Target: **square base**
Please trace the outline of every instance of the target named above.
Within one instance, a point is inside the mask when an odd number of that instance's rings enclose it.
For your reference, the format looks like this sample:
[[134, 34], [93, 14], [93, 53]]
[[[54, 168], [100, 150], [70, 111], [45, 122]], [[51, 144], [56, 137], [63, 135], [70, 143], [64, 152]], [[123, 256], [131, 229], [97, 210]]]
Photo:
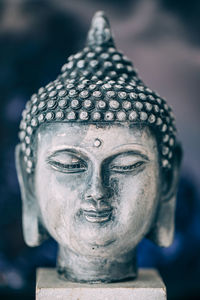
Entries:
[[123, 282], [112, 283], [102, 284], [104, 283], [94, 284], [76, 283], [59, 279], [57, 272], [55, 268], [37, 268], [36, 285], [36, 300], [107, 300], [166, 300], [166, 288], [160, 276], [155, 269], [140, 269], [137, 279]]

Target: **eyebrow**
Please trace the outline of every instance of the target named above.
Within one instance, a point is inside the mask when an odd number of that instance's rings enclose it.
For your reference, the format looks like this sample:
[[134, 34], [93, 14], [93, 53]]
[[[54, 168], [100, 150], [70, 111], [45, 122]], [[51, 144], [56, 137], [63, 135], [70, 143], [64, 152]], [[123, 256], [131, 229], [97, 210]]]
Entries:
[[118, 154], [115, 155], [117, 156], [123, 154], [131, 154], [142, 157], [144, 159], [148, 161], [149, 161], [149, 157], [146, 155], [142, 153], [138, 150], [129, 150], [127, 151], [123, 151]]
[[[131, 153], [135, 155], [138, 155], [142, 157], [147, 160], [149, 160], [149, 158], [146, 150], [144, 149], [142, 144], [136, 143], [128, 143], [130, 144], [126, 144], [118, 146], [112, 149], [115, 150], [116, 152], [116, 150], [120, 151], [120, 155], [122, 153]], [[141, 148], [139, 149], [133, 149], [132, 146], [138, 146]], [[117, 152], [116, 154], [118, 154]]]
[[[115, 148], [115, 149], [122, 148], [121, 151], [112, 153], [108, 157], [104, 158], [104, 160], [111, 159], [113, 159], [118, 156], [124, 154], [130, 154], [134, 155], [139, 156], [144, 159], [148, 161], [150, 160], [148, 156], [140, 151], [139, 149], [126, 149], [126, 147], [124, 146], [138, 145], [140, 144], [125, 144], [127, 145], [120, 146]], [[49, 154], [48, 153], [47, 160], [48, 160], [60, 153], [67, 152], [68, 152], [75, 155], [76, 156], [88, 160], [89, 158], [88, 154], [81, 149], [79, 148], [68, 148], [64, 147], [66, 148], [56, 150]]]

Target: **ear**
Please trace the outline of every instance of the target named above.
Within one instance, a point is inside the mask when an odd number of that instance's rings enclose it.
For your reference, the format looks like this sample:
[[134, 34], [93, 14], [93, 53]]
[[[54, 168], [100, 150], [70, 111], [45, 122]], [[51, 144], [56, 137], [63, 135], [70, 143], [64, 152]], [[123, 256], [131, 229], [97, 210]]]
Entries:
[[44, 232], [43, 226], [40, 224], [39, 219], [37, 200], [35, 197], [34, 188], [34, 175], [26, 173], [26, 166], [24, 160], [24, 156], [19, 143], [15, 150], [15, 159], [18, 179], [20, 187], [22, 200], [22, 221], [24, 238], [26, 243], [30, 246], [37, 246], [41, 244], [44, 239], [46, 239], [46, 235]]
[[158, 245], [162, 247], [166, 247], [170, 246], [173, 241], [174, 233], [174, 224], [175, 212], [176, 196], [179, 177], [180, 166], [182, 157], [182, 150], [180, 144], [178, 144], [175, 149], [174, 152], [172, 164], [172, 168], [168, 171], [164, 171], [162, 177], [162, 184], [161, 197], [156, 218], [150, 233], [149, 232], [148, 238]]

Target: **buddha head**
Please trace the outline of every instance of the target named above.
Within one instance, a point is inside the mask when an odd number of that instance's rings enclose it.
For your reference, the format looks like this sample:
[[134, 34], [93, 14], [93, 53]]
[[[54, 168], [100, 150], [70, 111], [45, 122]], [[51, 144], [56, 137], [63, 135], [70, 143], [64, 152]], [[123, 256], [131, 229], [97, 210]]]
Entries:
[[38, 93], [33, 95], [23, 111], [19, 134], [20, 142], [16, 148], [16, 163], [23, 203], [23, 230], [26, 243], [31, 246], [38, 246], [50, 235], [58, 242], [59, 250], [57, 265], [59, 273], [63, 278], [82, 282], [111, 281], [121, 280], [136, 276], [136, 249], [139, 242], [146, 236], [158, 245], [166, 247], [172, 243], [174, 230], [174, 216], [177, 185], [181, 155], [180, 147], [177, 141], [173, 113], [167, 102], [142, 82], [129, 59], [116, 49], [108, 22], [103, 12], [97, 12], [93, 19], [86, 46], [82, 51], [69, 57], [56, 80], [39, 89]]

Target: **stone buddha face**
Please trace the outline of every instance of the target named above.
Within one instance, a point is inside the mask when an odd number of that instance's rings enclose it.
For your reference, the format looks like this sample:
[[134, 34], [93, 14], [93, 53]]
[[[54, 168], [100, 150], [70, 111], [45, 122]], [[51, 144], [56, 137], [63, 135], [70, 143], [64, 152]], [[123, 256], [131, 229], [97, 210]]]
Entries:
[[36, 149], [37, 157], [34, 178], [34, 186], [35, 194], [41, 214], [42, 223], [52, 237], [56, 239], [60, 245], [67, 247], [76, 253], [93, 256], [108, 257], [128, 252], [135, 248], [138, 243], [149, 230], [154, 219], [161, 193], [161, 174], [159, 164], [159, 158], [156, 139], [147, 127], [141, 128], [134, 126], [130, 128], [126, 125], [103, 126], [71, 124], [63, 123], [57, 123], [42, 127], [37, 134]]
[[[61, 273], [70, 280], [84, 281], [113, 281], [136, 276], [135, 257], [136, 247], [143, 237], [149, 235], [152, 240], [162, 246], [168, 246], [172, 241], [174, 225], [173, 221], [174, 215], [175, 192], [177, 182], [178, 160], [176, 160], [173, 169], [167, 179], [160, 165], [160, 157], [158, 149], [158, 143], [152, 130], [147, 126], [123, 124], [102, 124], [98, 126], [94, 124], [71, 124], [63, 122], [57, 123], [45, 124], [39, 128], [35, 136], [34, 146], [35, 172], [30, 175], [26, 173], [24, 162], [20, 158], [20, 150], [18, 160], [18, 171], [24, 200], [29, 211], [24, 211], [25, 237], [29, 244], [35, 245], [48, 235], [52, 236], [59, 244], [60, 252], [58, 260], [58, 266]], [[45, 228], [46, 234], [40, 232], [39, 227]], [[119, 259], [120, 263], [116, 263]]]
[[23, 203], [23, 229], [26, 243], [31, 246], [37, 246], [50, 235], [58, 242], [59, 250], [57, 265], [60, 275], [64, 278], [81, 282], [111, 282], [135, 277], [137, 272], [136, 263], [136, 247], [143, 237], [147, 237], [160, 246], [169, 246], [173, 240], [175, 201], [181, 154], [180, 147], [176, 140], [174, 121], [171, 109], [164, 100], [142, 83], [131, 64], [114, 46], [108, 24], [104, 15], [100, 11], [94, 18], [92, 27], [89, 33], [88, 47], [68, 60], [62, 69], [62, 74], [54, 82], [39, 90], [27, 104], [20, 127], [20, 143], [16, 148], [16, 163]]

